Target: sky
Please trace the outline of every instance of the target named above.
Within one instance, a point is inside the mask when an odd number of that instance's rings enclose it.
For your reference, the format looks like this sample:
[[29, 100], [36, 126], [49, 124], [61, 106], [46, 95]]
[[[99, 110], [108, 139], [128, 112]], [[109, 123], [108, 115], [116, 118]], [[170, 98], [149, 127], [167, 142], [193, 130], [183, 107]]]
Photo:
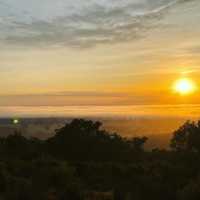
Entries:
[[86, 1], [78, 0], [0, 0], [0, 106], [87, 106], [91, 105], [98, 106], [144, 105], [197, 104], [200, 99], [199, 92], [183, 97], [172, 92], [172, 85], [178, 79], [184, 77], [190, 77], [198, 86], [200, 71], [200, 0], [90, 0]]

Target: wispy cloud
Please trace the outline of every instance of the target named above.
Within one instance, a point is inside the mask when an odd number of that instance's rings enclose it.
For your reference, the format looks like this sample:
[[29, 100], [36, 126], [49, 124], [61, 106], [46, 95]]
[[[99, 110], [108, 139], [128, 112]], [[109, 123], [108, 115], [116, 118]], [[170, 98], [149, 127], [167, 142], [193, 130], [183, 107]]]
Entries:
[[198, 45], [194, 45], [185, 49], [187, 53], [194, 54], [195, 54], [199, 55], [200, 53], [200, 44]]
[[119, 92], [112, 92], [94, 91], [61, 91], [63, 92], [58, 92], [40, 93], [35, 94], [33, 93], [22, 94], [12, 95], [0, 95], [0, 97], [20, 97], [18, 98], [25, 97], [44, 97], [63, 97], [121, 97], [129, 95], [127, 93]]
[[86, 91], [67, 91], [65, 92], [57, 92], [38, 94], [29, 94], [7, 95], [0, 95], [0, 107], [3, 106], [88, 106], [95, 105], [93, 106], [118, 105], [126, 105], [133, 104], [133, 102], [136, 104], [143, 102], [144, 98], [144, 96], [138, 95], [132, 95], [128, 93], [122, 92], [108, 92]]
[[142, 37], [146, 31], [153, 27], [155, 24], [166, 11], [170, 7], [187, 0], [102, 0], [91, 0], [87, 1], [75, 0], [59, 0], [55, 1], [47, 0], [42, 1], [38, 0], [31, 1], [23, 0], [0, 0], [0, 41], [7, 44], [28, 45], [56, 45], [54, 46], [65, 45], [75, 47], [88, 47], [93, 46], [99, 43], [115, 43], [121, 41], [136, 39]]

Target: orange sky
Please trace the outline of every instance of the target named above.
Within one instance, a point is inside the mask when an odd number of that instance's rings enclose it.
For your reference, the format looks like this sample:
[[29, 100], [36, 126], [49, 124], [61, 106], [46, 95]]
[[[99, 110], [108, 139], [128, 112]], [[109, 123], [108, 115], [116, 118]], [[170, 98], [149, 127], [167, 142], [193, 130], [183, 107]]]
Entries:
[[[87, 10], [87, 6], [82, 8], [87, 14], [88, 18], [79, 19], [82, 29], [75, 28], [75, 35], [70, 35], [69, 28], [65, 29], [64, 23], [75, 23], [74, 20], [61, 23], [61, 19], [55, 22], [50, 20], [44, 23], [47, 17], [52, 16], [39, 15], [43, 21], [42, 29], [38, 21], [35, 22], [35, 27], [30, 21], [30, 25], [24, 25], [21, 27], [14, 27], [17, 35], [9, 35], [9, 28], [10, 21], [4, 21], [3, 27], [0, 31], [0, 45], [1, 49], [0, 58], [0, 68], [1, 72], [0, 87], [0, 106], [28, 106], [43, 105], [48, 106], [63, 105], [122, 105], [153, 104], [186, 104], [199, 103], [200, 96], [198, 91], [187, 96], [182, 96], [175, 94], [172, 88], [173, 83], [178, 79], [184, 77], [189, 77], [195, 82], [197, 86], [200, 85], [200, 81], [199, 77], [200, 73], [200, 16], [199, 12], [200, 8], [200, 2], [196, 0], [184, 1], [176, 1], [179, 3], [173, 3], [173, 1], [167, 0], [168, 4], [163, 4], [161, 0], [157, 0], [148, 4], [143, 3], [144, 10], [140, 11], [131, 10], [130, 19], [128, 18], [123, 20], [123, 12], [111, 17], [115, 22], [110, 29], [106, 23], [110, 20], [109, 16], [96, 15], [94, 22], [88, 17], [93, 14]], [[121, 4], [110, 7], [109, 1], [102, 5], [111, 12]], [[37, 8], [37, 0], [33, 7], [29, 12], [34, 16], [34, 8]], [[139, 19], [133, 12], [143, 12]], [[54, 8], [49, 6], [49, 13], [53, 13]], [[23, 10], [28, 8], [24, 0]], [[60, 31], [52, 29], [56, 24]], [[140, 1], [132, 1], [137, 5]], [[16, 11], [20, 11], [21, 8], [16, 7]], [[128, 20], [128, 24], [124, 25], [122, 24]], [[10, 5], [15, 1], [9, 0]], [[74, 17], [73, 12], [70, 19]], [[127, 7], [123, 6], [126, 12]], [[147, 20], [146, 15], [150, 15]], [[20, 18], [16, 18], [22, 23]], [[68, 37], [72, 40], [67, 41]]]

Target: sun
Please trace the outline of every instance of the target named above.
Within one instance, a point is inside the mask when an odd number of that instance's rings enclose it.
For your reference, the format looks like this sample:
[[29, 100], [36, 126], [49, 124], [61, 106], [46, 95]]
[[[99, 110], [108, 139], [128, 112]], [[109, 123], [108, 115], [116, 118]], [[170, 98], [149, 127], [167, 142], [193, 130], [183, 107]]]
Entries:
[[196, 89], [196, 85], [191, 79], [185, 78], [180, 78], [182, 79], [177, 80], [174, 85], [173, 87], [174, 91], [182, 95], [187, 95], [193, 93]]

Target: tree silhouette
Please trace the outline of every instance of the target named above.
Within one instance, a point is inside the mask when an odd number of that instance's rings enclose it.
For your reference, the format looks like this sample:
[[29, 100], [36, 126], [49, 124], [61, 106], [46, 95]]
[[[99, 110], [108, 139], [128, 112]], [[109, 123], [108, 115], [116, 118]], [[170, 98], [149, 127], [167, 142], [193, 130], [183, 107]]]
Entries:
[[200, 121], [196, 122], [198, 123], [187, 121], [186, 123], [173, 133], [173, 137], [171, 140], [171, 145], [170, 145], [173, 150], [180, 151], [200, 152]]
[[146, 142], [148, 139], [147, 137], [136, 137], [131, 139], [130, 138], [129, 142], [132, 148], [137, 151], [139, 152], [144, 151], [144, 146]]
[[[117, 159], [124, 158], [123, 153], [130, 151], [130, 143], [120, 136], [114, 133], [110, 133], [106, 131], [101, 128], [102, 124], [99, 122], [94, 122], [90, 120], [76, 119], [68, 123], [62, 128], [56, 131], [56, 135], [53, 137], [47, 140], [47, 151], [51, 154], [57, 157], [74, 160], [113, 160]], [[137, 144], [137, 148], [143, 144], [144, 140], [141, 144]], [[134, 144], [139, 143], [139, 140]]]
[[161, 150], [157, 149], [150, 151], [145, 150], [146, 137], [125, 138], [116, 133], [112, 133], [103, 129], [101, 123], [89, 120], [79, 119], [74, 119], [56, 132], [54, 136], [44, 141], [36, 138], [27, 138], [18, 133], [16, 133], [5, 138], [0, 138], [0, 199], [11, 200], [47, 200], [54, 199], [64, 200], [68, 199], [73, 200], [81, 200], [85, 199], [92, 200], [94, 196], [98, 199], [121, 200], [125, 199], [144, 200], [199, 200], [200, 196], [200, 134], [200, 122], [187, 122], [177, 130], [175, 131], [171, 140], [171, 146], [173, 150]]

